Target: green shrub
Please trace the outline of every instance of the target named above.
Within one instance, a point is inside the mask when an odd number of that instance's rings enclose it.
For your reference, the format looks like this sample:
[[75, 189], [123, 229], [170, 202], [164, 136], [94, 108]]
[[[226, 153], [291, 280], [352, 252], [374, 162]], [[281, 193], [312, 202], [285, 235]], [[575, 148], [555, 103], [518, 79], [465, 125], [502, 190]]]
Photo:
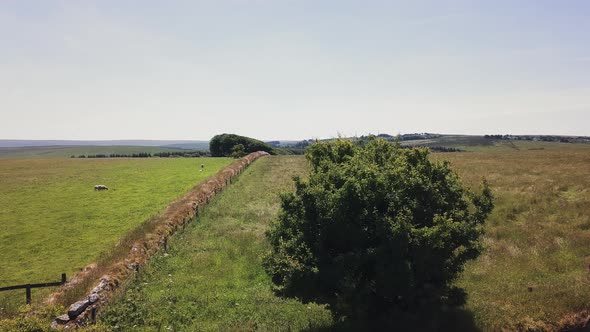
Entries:
[[314, 143], [305, 154], [313, 167], [307, 181], [295, 177], [296, 191], [282, 195], [282, 208], [277, 222], [272, 225], [267, 235], [272, 247], [264, 262], [265, 267], [281, 295], [328, 304], [336, 315], [360, 319], [385, 316], [397, 312], [411, 311], [433, 305], [460, 303], [465, 295], [451, 286], [466, 262], [478, 256], [482, 250], [478, 240], [482, 234], [484, 221], [493, 208], [491, 191], [484, 180], [482, 193], [477, 195], [464, 188], [457, 175], [446, 162], [440, 163], [429, 161], [427, 149], [405, 149], [381, 139], [371, 138], [364, 148], [346, 140]]
[[233, 145], [232, 150], [231, 157], [236, 158], [236, 159], [239, 158], [244, 157], [247, 153], [245, 152], [245, 148], [243, 144], [238, 144], [234, 146]]

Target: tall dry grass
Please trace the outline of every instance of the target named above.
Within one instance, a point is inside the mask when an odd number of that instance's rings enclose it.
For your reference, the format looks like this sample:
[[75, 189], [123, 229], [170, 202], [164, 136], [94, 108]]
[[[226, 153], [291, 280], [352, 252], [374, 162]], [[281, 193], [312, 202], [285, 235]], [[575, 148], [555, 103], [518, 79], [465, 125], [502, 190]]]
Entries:
[[466, 289], [469, 295], [467, 308], [474, 313], [477, 324], [487, 330], [507, 329], [512, 330], [554, 330], [578, 324], [588, 317], [585, 313], [590, 307], [590, 145], [569, 145], [565, 147], [529, 150], [498, 151], [490, 150], [481, 152], [448, 154], [436, 154], [433, 158], [449, 160], [467, 185], [477, 187], [483, 177], [487, 178], [496, 196], [496, 207], [487, 224], [487, 231], [483, 240], [486, 250], [479, 259], [468, 266], [458, 284]]

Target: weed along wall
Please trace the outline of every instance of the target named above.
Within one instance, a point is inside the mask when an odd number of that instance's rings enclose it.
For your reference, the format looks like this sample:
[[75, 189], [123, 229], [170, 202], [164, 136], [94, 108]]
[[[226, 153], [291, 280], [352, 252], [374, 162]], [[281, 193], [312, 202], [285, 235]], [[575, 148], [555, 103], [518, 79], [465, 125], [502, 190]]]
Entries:
[[[203, 183], [196, 186], [183, 196], [170, 204], [163, 213], [147, 221], [142, 232], [132, 233], [129, 243], [124, 254], [106, 264], [100, 263], [91, 265], [74, 277], [47, 300], [47, 304], [67, 303], [76, 287], [84, 287], [82, 294], [86, 294], [82, 299], [70, 305], [67, 313], [56, 318], [51, 327], [57, 328], [62, 327], [71, 328], [85, 325], [94, 321], [97, 313], [111, 298], [115, 290], [125, 283], [133, 274], [140, 269], [159, 248], [166, 247], [168, 239], [174, 232], [188, 223], [198, 214], [199, 208], [204, 206], [219, 192], [226, 186], [231, 183], [233, 178], [238, 175], [253, 162], [260, 157], [268, 155], [268, 153], [259, 151], [248, 155], [234, 162]], [[72, 299], [69, 303], [76, 301]]]

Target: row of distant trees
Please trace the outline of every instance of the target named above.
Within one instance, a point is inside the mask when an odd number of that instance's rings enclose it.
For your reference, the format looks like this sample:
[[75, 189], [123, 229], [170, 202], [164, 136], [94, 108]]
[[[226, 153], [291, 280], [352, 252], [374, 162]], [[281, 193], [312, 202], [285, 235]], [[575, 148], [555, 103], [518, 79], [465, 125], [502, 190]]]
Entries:
[[432, 151], [435, 152], [463, 152], [466, 151], [458, 148], [442, 146], [428, 146], [427, 148]]
[[174, 151], [170, 152], [158, 152], [154, 153], [144, 152], [125, 154], [118, 153], [110, 154], [92, 154], [71, 155], [71, 158], [143, 158], [158, 157], [162, 158], [179, 157], [183, 157], [187, 158], [209, 156], [210, 154], [206, 152], [202, 151]]
[[569, 136], [547, 135], [518, 135], [504, 134], [506, 135], [498, 134], [492, 135], [484, 135], [484, 138], [488, 139], [503, 140], [514, 140], [537, 141], [551, 142], [572, 143], [590, 143], [590, 137], [584, 136]]

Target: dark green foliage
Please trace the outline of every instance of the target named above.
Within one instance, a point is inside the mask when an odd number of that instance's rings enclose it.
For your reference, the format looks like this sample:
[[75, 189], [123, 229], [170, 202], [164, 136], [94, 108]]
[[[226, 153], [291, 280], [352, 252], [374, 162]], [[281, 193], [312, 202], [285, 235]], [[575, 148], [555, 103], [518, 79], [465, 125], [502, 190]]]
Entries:
[[232, 151], [231, 156], [232, 157], [237, 159], [238, 158], [244, 157], [247, 153], [246, 154], [245, 148], [243, 144], [237, 144], [232, 147]]
[[231, 156], [233, 151], [234, 146], [239, 144], [243, 145], [245, 153], [247, 154], [258, 151], [263, 151], [274, 154], [273, 148], [269, 145], [261, 141], [247, 137], [231, 134], [221, 134], [213, 137], [210, 142], [210, 152], [213, 157], [226, 156], [224, 157]]
[[275, 155], [303, 155], [305, 152], [305, 150], [303, 149], [290, 148], [286, 147], [288, 148], [274, 148], [273, 151]]
[[484, 180], [482, 193], [478, 195], [470, 192], [462, 186], [459, 179], [446, 162], [440, 163], [429, 161], [427, 149], [405, 149], [381, 139], [371, 138], [364, 147], [342, 139], [329, 142], [317, 142], [307, 149], [307, 157], [313, 167], [308, 180], [295, 179], [295, 192], [282, 195], [282, 209], [278, 220], [267, 234], [273, 249], [265, 259], [265, 267], [280, 293], [305, 300], [328, 304], [337, 315], [360, 319], [380, 317], [396, 312], [411, 311], [431, 305], [462, 303], [465, 294], [451, 286], [466, 262], [478, 256], [482, 250], [478, 241], [483, 231], [482, 225], [493, 208], [491, 191]]
[[174, 151], [170, 152], [157, 152], [152, 155], [154, 156], [163, 158], [174, 157], [200, 157], [209, 156], [209, 153], [202, 151]]
[[[175, 157], [186, 157], [184, 158], [193, 157], [200, 157], [210, 155], [206, 152], [202, 151], [193, 151], [188, 150], [184, 151], [167, 151], [151, 153], [147, 152], [131, 153], [127, 154], [123, 153], [99, 154], [79, 155], [78, 158], [145, 158], [158, 157], [162, 158]], [[76, 158], [73, 154], [70, 158]]]

